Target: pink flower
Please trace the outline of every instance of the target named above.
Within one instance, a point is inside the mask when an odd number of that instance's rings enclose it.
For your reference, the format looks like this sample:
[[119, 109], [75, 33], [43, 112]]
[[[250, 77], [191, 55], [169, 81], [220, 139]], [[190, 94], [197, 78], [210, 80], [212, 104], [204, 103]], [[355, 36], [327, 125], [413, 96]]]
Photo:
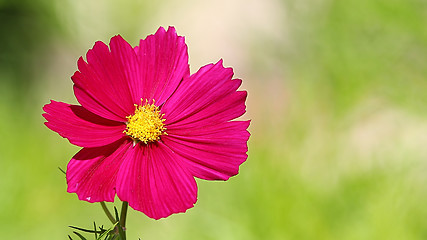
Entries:
[[208, 180], [226, 180], [238, 173], [239, 167], [247, 158], [247, 141], [250, 135], [248, 131], [249, 121], [231, 121], [245, 113], [246, 91], [237, 91], [242, 80], [232, 79], [234, 71], [230, 68], [224, 68], [221, 60], [217, 63], [204, 66], [191, 76], [189, 70], [187, 48], [183, 37], [177, 35], [174, 28], [170, 27], [167, 32], [163, 27], [154, 34], [141, 41], [139, 45], [133, 48], [120, 36], [113, 37], [108, 46], [102, 42], [96, 42], [93, 48], [86, 55], [87, 62], [81, 57], [78, 61], [78, 69], [72, 77], [75, 95], [80, 105], [73, 105], [54, 101], [44, 106], [46, 126], [74, 144], [83, 147], [69, 162], [66, 176], [68, 187], [67, 191], [78, 195], [79, 199], [91, 202], [109, 201], [113, 203], [116, 193], [120, 200], [128, 202], [131, 207], [155, 219], [166, 217], [174, 213], [184, 212], [195, 205], [197, 198], [197, 188], [195, 177]]

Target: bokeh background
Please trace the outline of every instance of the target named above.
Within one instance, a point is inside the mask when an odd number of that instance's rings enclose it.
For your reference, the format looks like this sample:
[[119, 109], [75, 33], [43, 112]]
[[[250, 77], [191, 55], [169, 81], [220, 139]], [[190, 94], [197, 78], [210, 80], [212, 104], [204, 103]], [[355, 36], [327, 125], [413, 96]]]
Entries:
[[179, 34], [185, 36], [189, 49], [191, 72], [206, 64], [224, 59], [224, 65], [234, 67], [235, 77], [243, 79], [242, 89], [248, 90], [247, 113], [243, 119], [251, 119], [248, 161], [241, 166], [240, 174], [226, 182], [199, 181], [199, 199], [195, 207], [186, 213], [155, 221], [136, 211], [130, 211], [128, 219], [128, 239], [319, 239], [427, 239], [427, 1], [423, 0], [219, 0], [215, 1], [169, 0], [152, 1], [52, 0], [0, 0], [0, 230], [2, 239], [66, 239], [72, 232], [68, 225], [91, 227], [93, 223], [109, 225], [99, 205], [78, 201], [76, 195], [66, 193], [65, 177], [57, 168], [65, 169], [68, 161], [78, 149], [43, 125], [42, 106], [52, 99], [76, 104], [70, 78], [76, 69], [76, 62], [98, 39], [107, 42], [113, 35], [120, 34], [133, 45], [160, 26], [175, 26]]

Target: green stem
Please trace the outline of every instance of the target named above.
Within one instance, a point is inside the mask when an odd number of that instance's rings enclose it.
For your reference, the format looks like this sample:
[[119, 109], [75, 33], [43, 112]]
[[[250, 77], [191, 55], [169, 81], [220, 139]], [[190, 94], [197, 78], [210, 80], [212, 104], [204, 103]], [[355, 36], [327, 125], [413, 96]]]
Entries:
[[127, 213], [128, 206], [128, 202], [124, 201], [123, 202], [121, 211], [120, 222], [121, 228], [122, 226], [125, 230], [126, 221]]
[[116, 223], [116, 221], [108, 209], [105, 203], [106, 202], [100, 202], [101, 205], [103, 210], [111, 222], [114, 224]]
[[[126, 240], [126, 227], [125, 229], [127, 213], [128, 206], [128, 202], [124, 201], [123, 200], [122, 206], [121, 213], [119, 221], [120, 221], [118, 227], [119, 227], [118, 231], [119, 231], [120, 240]], [[116, 212], [117, 214], [117, 211]]]

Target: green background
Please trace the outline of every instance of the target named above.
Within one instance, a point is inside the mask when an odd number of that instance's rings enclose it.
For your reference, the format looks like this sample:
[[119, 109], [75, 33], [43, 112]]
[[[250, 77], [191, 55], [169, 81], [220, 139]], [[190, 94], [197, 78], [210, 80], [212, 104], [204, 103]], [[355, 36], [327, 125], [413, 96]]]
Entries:
[[278, 0], [158, 1], [98, 1], [2, 0], [0, 6], [0, 230], [2, 239], [66, 239], [72, 232], [68, 225], [91, 227], [93, 221], [108, 226], [108, 220], [103, 214], [99, 205], [79, 201], [75, 195], [67, 193], [64, 175], [56, 167], [65, 169], [68, 161], [78, 149], [43, 125], [42, 108], [51, 99], [75, 104], [70, 77], [77, 70], [76, 62], [98, 39], [107, 42], [113, 35], [120, 34], [133, 45], [160, 26], [175, 26], [179, 35], [184, 35], [189, 48], [191, 72], [206, 64], [224, 59], [224, 65], [234, 67], [235, 77], [243, 79], [242, 89], [248, 90], [247, 113], [242, 119], [251, 119], [248, 159], [240, 168], [240, 173], [226, 182], [199, 181], [199, 199], [194, 209], [158, 221], [150, 219], [140, 212], [129, 210], [127, 239], [263, 239], [427, 239], [427, 93], [427, 2], [423, 0], [327, 0], [291, 1]]

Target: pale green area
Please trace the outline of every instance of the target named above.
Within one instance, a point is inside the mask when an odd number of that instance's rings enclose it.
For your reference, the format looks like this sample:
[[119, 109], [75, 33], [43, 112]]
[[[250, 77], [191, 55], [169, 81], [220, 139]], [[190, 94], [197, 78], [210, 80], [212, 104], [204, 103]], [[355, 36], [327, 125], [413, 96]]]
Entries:
[[[272, 9], [283, 9], [274, 21], [273, 31], [247, 30], [238, 45], [242, 45], [244, 62], [245, 69], [234, 69], [249, 90], [248, 117], [252, 119], [248, 161], [242, 165], [240, 174], [226, 182], [199, 181], [199, 202], [187, 212], [158, 221], [149, 219], [141, 213], [130, 210], [128, 221], [128, 239], [277, 239], [397, 239], [427, 239], [427, 233], [427, 27], [427, 2], [422, 0], [349, 0], [313, 1], [297, 1], [259, 1], [259, 11], [265, 10], [262, 5], [273, 5]], [[75, 195], [66, 193], [65, 177], [56, 167], [65, 168], [68, 160], [79, 149], [44, 127], [41, 107], [51, 99], [73, 102], [70, 77], [76, 69], [76, 60], [98, 39], [105, 40], [119, 32], [135, 45], [138, 38], [154, 31], [161, 24], [177, 24], [178, 32], [186, 32], [186, 26], [196, 21], [187, 9], [172, 1], [153, 3], [125, 1], [121, 5], [100, 1], [55, 2], [41, 1], [0, 1], [1, 35], [0, 62], [0, 228], [2, 239], [64, 239], [72, 232], [67, 225], [91, 227], [93, 219], [108, 228], [108, 219], [104, 216], [99, 205], [78, 201]], [[159, 20], [158, 13], [176, 8], [182, 21]], [[243, 15], [249, 9], [243, 4], [224, 13]], [[220, 32], [227, 27], [211, 22], [199, 22], [217, 28], [209, 30]], [[190, 44], [190, 58], [198, 59], [195, 50]], [[222, 13], [218, 12], [200, 12], [198, 16]], [[197, 41], [188, 34], [185, 38], [190, 42]], [[230, 24], [240, 19], [230, 19]], [[199, 66], [192, 66], [193, 73]]]

